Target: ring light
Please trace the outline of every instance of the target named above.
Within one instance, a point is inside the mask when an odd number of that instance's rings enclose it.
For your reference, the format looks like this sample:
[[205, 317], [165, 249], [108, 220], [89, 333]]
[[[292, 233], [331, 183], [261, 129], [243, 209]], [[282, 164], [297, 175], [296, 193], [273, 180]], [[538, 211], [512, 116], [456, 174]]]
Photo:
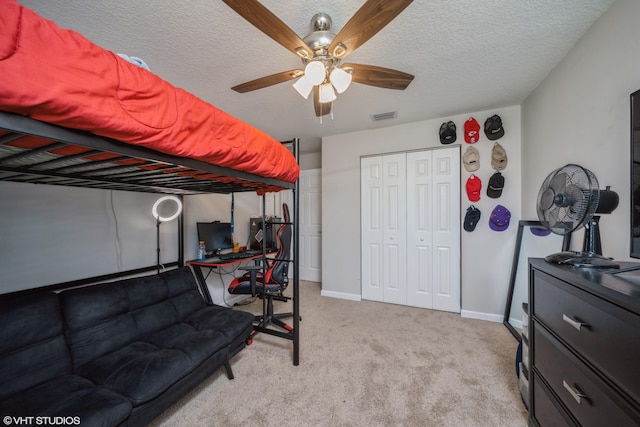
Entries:
[[[165, 222], [173, 220], [179, 216], [182, 210], [182, 204], [179, 198], [175, 196], [163, 196], [156, 201], [153, 206], [152, 211], [152, 215], [160, 222]], [[160, 216], [158, 212], [158, 208], [161, 203], [167, 201], [172, 201], [176, 203], [177, 207], [176, 211], [173, 215], [165, 217]]]

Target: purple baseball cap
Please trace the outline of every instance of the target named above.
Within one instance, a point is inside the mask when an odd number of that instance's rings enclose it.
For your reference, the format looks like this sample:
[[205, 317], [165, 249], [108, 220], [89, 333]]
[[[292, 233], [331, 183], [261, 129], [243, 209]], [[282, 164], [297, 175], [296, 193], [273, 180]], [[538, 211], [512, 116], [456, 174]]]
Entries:
[[492, 230], [497, 231], [502, 231], [506, 230], [509, 226], [511, 215], [510, 211], [505, 207], [501, 205], [497, 205], [493, 210], [490, 216], [489, 221], [489, 225]]
[[531, 227], [530, 229], [532, 233], [533, 234], [537, 236], [546, 236], [550, 234], [551, 232], [552, 231], [543, 226], [539, 226], [541, 227]]

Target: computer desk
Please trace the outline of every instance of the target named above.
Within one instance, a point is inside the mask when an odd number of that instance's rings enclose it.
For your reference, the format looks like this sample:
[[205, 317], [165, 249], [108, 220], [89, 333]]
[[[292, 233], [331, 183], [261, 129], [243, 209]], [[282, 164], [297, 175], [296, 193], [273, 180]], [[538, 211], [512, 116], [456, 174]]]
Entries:
[[212, 269], [233, 266], [250, 261], [255, 261], [258, 265], [257, 261], [263, 258], [263, 256], [267, 257], [276, 255], [277, 251], [272, 252], [268, 252], [266, 254], [260, 254], [248, 256], [244, 258], [228, 260], [222, 260], [217, 257], [212, 257], [208, 258], [203, 261], [191, 260], [193, 261], [187, 261], [187, 264], [192, 266], [196, 279], [202, 290], [207, 304], [214, 304], [209, 291], [203, 271], [203, 268], [208, 268], [210, 272]]

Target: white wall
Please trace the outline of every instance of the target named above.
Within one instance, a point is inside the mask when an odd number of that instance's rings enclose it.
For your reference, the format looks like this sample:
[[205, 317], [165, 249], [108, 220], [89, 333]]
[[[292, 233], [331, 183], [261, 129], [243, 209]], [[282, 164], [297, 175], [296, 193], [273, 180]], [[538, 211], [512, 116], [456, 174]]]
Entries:
[[[151, 214], [152, 205], [163, 195], [7, 182], [0, 182], [0, 293], [4, 293], [156, 265], [156, 223]], [[185, 260], [196, 258], [197, 240], [196, 221], [229, 221], [231, 195], [194, 195], [185, 197]], [[249, 217], [261, 215], [261, 198], [254, 193], [241, 193], [235, 195], [235, 211], [236, 237], [242, 245], [247, 241], [249, 232]], [[177, 261], [178, 222], [161, 223], [161, 262]], [[273, 198], [273, 193], [266, 198]]]
[[[480, 152], [481, 169], [475, 174], [483, 181], [483, 191], [481, 200], [475, 204], [482, 212], [481, 222], [473, 233], [462, 231], [462, 273], [461, 277], [462, 315], [491, 320], [502, 321], [515, 241], [517, 220], [521, 219], [520, 210], [520, 180], [521, 158], [520, 151], [521, 131], [519, 107], [508, 107], [494, 110], [477, 112], [367, 131], [338, 135], [324, 138], [322, 145], [322, 215], [323, 247], [322, 251], [323, 295], [359, 300], [361, 293], [360, 245], [360, 156], [427, 148], [442, 147], [439, 140], [438, 131], [442, 121], [452, 120], [457, 124], [458, 136], [456, 143], [461, 145], [461, 155], [467, 148], [462, 135], [464, 122], [471, 116], [475, 117], [482, 127], [486, 118], [494, 114], [500, 114], [505, 128], [505, 136], [498, 140], [508, 153], [508, 167], [503, 173], [505, 180], [505, 189], [501, 198], [493, 199], [486, 197], [486, 186], [493, 171], [490, 165], [492, 142], [482, 135], [481, 139], [476, 145]], [[488, 221], [491, 211], [498, 203], [506, 206], [512, 212], [512, 222], [508, 230], [499, 233], [489, 229]], [[465, 189], [466, 180], [470, 174], [462, 167], [461, 193], [462, 219], [469, 205]]]
[[[604, 215], [600, 222], [604, 255], [628, 261], [629, 247], [630, 141], [630, 122], [629, 95], [640, 88], [640, 3], [636, 0], [617, 0], [593, 26], [537, 89], [527, 98], [522, 107], [523, 135], [523, 168], [522, 211], [529, 216], [535, 215], [535, 206], [539, 187], [550, 172], [568, 163], [576, 163], [592, 171], [596, 176], [602, 188], [609, 184], [620, 196], [620, 206], [610, 215]], [[577, 232], [574, 242], [581, 248], [582, 234]]]
[[[156, 223], [151, 214], [152, 207], [159, 195], [19, 183], [1, 182], [0, 187], [0, 265], [0, 293], [8, 292], [137, 268], [156, 265]], [[161, 231], [161, 249], [162, 261], [175, 261], [177, 257], [177, 222], [162, 224]]]
[[299, 163], [301, 170], [317, 169], [321, 169], [321, 156], [320, 152], [316, 153], [312, 153], [302, 154], [299, 157]]

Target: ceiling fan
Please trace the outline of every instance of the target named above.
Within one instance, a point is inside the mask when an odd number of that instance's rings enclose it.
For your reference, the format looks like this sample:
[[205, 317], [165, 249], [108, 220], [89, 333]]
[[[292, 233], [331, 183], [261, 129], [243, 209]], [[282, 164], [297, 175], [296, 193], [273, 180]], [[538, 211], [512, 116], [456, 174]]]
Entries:
[[415, 79], [413, 75], [395, 70], [376, 66], [360, 64], [341, 64], [343, 59], [367, 41], [390, 22], [410, 4], [413, 0], [368, 0], [354, 15], [337, 34], [331, 32], [331, 19], [326, 13], [315, 14], [311, 21], [312, 32], [302, 39], [273, 13], [256, 0], [222, 0], [232, 9], [268, 36], [301, 58], [304, 68], [286, 71], [260, 78], [232, 87], [237, 92], [244, 93], [295, 79], [294, 87], [305, 99], [313, 92], [315, 114], [319, 117], [331, 113], [331, 102], [336, 98], [335, 91], [342, 93], [352, 82], [389, 89], [404, 90]]

